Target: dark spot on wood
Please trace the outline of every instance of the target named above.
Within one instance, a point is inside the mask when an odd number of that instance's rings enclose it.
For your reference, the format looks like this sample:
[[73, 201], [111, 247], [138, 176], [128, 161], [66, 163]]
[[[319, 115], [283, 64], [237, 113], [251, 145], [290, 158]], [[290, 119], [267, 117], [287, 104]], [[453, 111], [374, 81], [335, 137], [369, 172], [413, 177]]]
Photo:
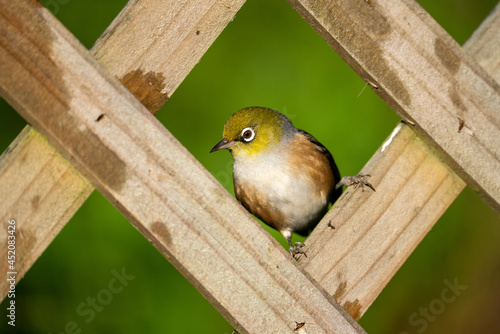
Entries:
[[359, 320], [359, 319], [361, 315], [361, 310], [362, 306], [357, 298], [354, 302], [346, 301], [342, 307], [346, 310], [345, 311], [349, 313], [355, 320]]
[[116, 153], [103, 144], [99, 137], [85, 128], [81, 131], [76, 124], [73, 124], [73, 119], [62, 116], [59, 120], [54, 119], [53, 121], [61, 125], [61, 128], [53, 127], [53, 129], [58, 131], [53, 133], [59, 138], [64, 138], [64, 149], [70, 153], [70, 160], [75, 160], [85, 168], [82, 172], [92, 179], [96, 179], [103, 184], [116, 191], [120, 191], [126, 180], [126, 166]]
[[34, 210], [37, 210], [39, 205], [40, 199], [40, 195], [38, 195], [34, 196], [31, 200], [31, 204]]
[[[330, 2], [326, 5], [317, 6], [311, 5], [312, 11], [316, 13], [315, 17], [322, 22], [314, 23], [309, 20], [310, 14], [305, 12], [301, 13], [310, 23], [354, 70], [361, 75], [366, 83], [372, 83], [371, 87], [394, 109], [401, 110], [400, 106], [412, 106], [411, 97], [404, 83], [386, 60], [386, 55], [382, 49], [379, 41], [389, 35], [393, 29], [387, 17], [383, 15], [378, 3], [371, 1], [370, 5], [362, 1], [352, 1], [344, 5], [338, 2]], [[355, 7], [350, 13], [354, 13], [355, 17], [351, 17], [344, 14], [344, 6]]]
[[334, 294], [333, 293], [333, 297], [336, 301], [337, 300], [341, 298], [342, 298], [346, 291], [347, 286], [347, 282], [345, 281], [341, 281], [336, 290]]
[[[30, 2], [20, 10], [15, 4], [6, 6], [6, 15], [16, 16], [7, 22], [21, 22], [21, 26], [16, 27], [17, 34], [11, 37], [17, 40], [13, 45], [22, 51], [23, 57], [18, 56], [15, 61], [25, 68], [32, 69], [20, 71], [3, 73], [4, 77], [13, 78], [9, 83], [7, 96], [13, 96], [9, 91], [16, 90], [15, 99], [10, 99], [15, 109], [24, 110], [23, 114], [29, 122], [44, 135], [49, 138], [51, 143], [73, 163], [84, 167], [80, 170], [93, 180], [97, 179], [114, 190], [119, 190], [126, 179], [125, 164], [116, 154], [103, 144], [97, 136], [82, 126], [69, 110], [73, 97], [62, 72], [52, 58], [52, 42], [58, 38], [52, 35], [52, 29], [40, 14], [38, 6], [34, 2]], [[18, 49], [13, 55], [20, 55]], [[9, 68], [8, 64], [3, 68]]]
[[126, 180], [126, 165], [115, 153], [104, 144], [97, 135], [90, 131], [85, 127], [81, 128], [74, 118], [59, 105], [60, 109], [53, 107], [39, 113], [39, 120], [46, 125], [50, 132], [51, 136], [56, 138], [54, 143], [61, 152], [67, 152], [69, 160], [84, 167], [81, 171], [88, 177], [92, 179], [97, 180], [112, 189], [118, 191], [121, 189]]
[[300, 329], [305, 326], [305, 322], [300, 322], [300, 323], [296, 321], [295, 320], [296, 326], [294, 330], [296, 332]]
[[467, 109], [460, 96], [456, 89], [454, 87], [450, 86], [448, 92], [450, 98], [453, 104], [458, 110], [459, 111], [466, 111]]
[[381, 11], [374, 11], [375, 7], [379, 4], [375, 4], [370, 1], [364, 1], [369, 6], [366, 6], [361, 3], [357, 3], [358, 9], [358, 14], [364, 18], [360, 21], [364, 23], [367, 33], [373, 37], [377, 38], [382, 38], [386, 36], [390, 33], [392, 29], [389, 22], [385, 16], [381, 14]]
[[435, 40], [434, 47], [435, 53], [443, 65], [454, 75], [458, 70], [460, 68], [461, 62], [457, 55], [453, 52], [451, 48], [447, 45], [439, 38]]
[[459, 117], [457, 117], [459, 122], [459, 125], [457, 133], [458, 131], [459, 134], [465, 125], [465, 121], [463, 120]]
[[125, 87], [152, 113], [155, 115], [168, 99], [169, 97], [167, 93], [162, 93], [162, 91], [165, 87], [165, 76], [161, 73], [156, 73], [151, 71], [147, 73], [140, 69], [127, 72], [120, 80]]
[[196, 35], [199, 35], [200, 33], [200, 31], [198, 29], [196, 32]]
[[104, 118], [105, 114], [101, 114], [97, 117], [96, 122], [99, 122]]
[[172, 241], [171, 234], [164, 223], [157, 221], [152, 224], [152, 231], [153, 235], [157, 237], [162, 243], [164, 246], [168, 247], [170, 246]]
[[[22, 7], [15, 3], [7, 3], [2, 8], [2, 15], [5, 19], [5, 31], [10, 31], [9, 38], [13, 42], [3, 44], [2, 48], [13, 57], [8, 59], [1, 59], [4, 63], [2, 76], [9, 79], [9, 85], [5, 89], [4, 97], [17, 111], [27, 105], [35, 105], [36, 109], [41, 111], [52, 103], [46, 99], [47, 90], [57, 93], [62, 90], [61, 95], [66, 95], [63, 83], [61, 70], [55, 66], [51, 58], [52, 50], [52, 43], [58, 38], [53, 34], [52, 29], [39, 12], [44, 6], [37, 1], [25, 3]], [[10, 98], [13, 94], [9, 92], [16, 90], [15, 98]], [[42, 86], [43, 93], [38, 91], [38, 86]], [[52, 82], [58, 83], [52, 86]]]
[[28, 158], [28, 153], [23, 153], [20, 159], [20, 162], [24, 164]]
[[126, 165], [115, 153], [102, 143], [100, 139], [93, 133], [85, 129], [82, 131], [74, 129], [75, 140], [71, 141], [73, 152], [83, 160], [93, 174], [104, 184], [117, 191], [121, 189], [126, 180]]

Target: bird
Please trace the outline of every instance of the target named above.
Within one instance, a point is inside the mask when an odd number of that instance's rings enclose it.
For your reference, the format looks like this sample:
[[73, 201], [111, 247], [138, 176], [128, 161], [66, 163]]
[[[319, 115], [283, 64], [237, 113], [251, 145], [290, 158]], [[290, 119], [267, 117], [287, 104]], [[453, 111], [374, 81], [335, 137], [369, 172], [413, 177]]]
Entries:
[[237, 111], [228, 119], [223, 128], [223, 139], [212, 148], [210, 153], [227, 148], [233, 157], [233, 181], [236, 198], [247, 210], [266, 224], [280, 232], [288, 243], [290, 256], [294, 257], [298, 254], [305, 254], [303, 242], [292, 243], [292, 232], [305, 236], [314, 228], [329, 209], [329, 205], [334, 203], [342, 193], [342, 187], [354, 184], [375, 188], [366, 180], [367, 174], [360, 174], [356, 176], [340, 178], [340, 173], [332, 155], [316, 138], [306, 131], [296, 128], [286, 116], [275, 110], [263, 107], [248, 107]]

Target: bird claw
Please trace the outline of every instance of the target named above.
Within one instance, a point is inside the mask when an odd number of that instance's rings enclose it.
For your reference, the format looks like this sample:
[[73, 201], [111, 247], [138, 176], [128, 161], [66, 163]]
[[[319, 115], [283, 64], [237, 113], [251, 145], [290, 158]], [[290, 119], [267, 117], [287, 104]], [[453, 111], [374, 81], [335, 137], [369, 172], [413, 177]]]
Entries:
[[354, 185], [356, 189], [360, 187], [364, 190], [365, 185], [374, 191], [376, 191], [372, 184], [365, 178], [371, 177], [371, 175], [369, 174], [361, 173], [355, 176], [346, 176], [342, 178], [340, 182], [337, 183], [336, 188], [337, 189], [342, 188], [340, 187], [344, 186], [348, 187]]
[[305, 251], [301, 248], [305, 246], [302, 242], [295, 242], [295, 243], [294, 247], [290, 247], [289, 250], [290, 255], [294, 258], [295, 258], [295, 255], [300, 254], [302, 254], [307, 257]]

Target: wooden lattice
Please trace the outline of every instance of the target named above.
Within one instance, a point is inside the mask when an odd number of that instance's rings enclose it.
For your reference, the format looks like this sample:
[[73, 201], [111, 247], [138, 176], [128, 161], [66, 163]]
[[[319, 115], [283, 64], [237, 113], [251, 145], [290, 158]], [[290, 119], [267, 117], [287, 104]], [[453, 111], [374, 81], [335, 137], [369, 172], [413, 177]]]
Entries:
[[[214, 1], [201, 0], [181, 1], [147, 0], [130, 1], [89, 53], [39, 2], [24, 0], [0, 0], [0, 94], [30, 123], [0, 158], [0, 213], [3, 227], [13, 214], [18, 220], [18, 281], [96, 187], [236, 328], [249, 333], [279, 333], [295, 331], [298, 319], [306, 324], [301, 330], [308, 333], [364, 333], [357, 321], [406, 259], [467, 183], [473, 187], [491, 207], [500, 212], [500, 86], [500, 6], [489, 16], [462, 49], [414, 0], [396, 1], [288, 0], [291, 4], [354, 69], [404, 120], [361, 171], [370, 173], [377, 193], [348, 189], [307, 240], [308, 257], [295, 261], [151, 114], [159, 110], [246, 1]], [[0, 230], [1, 252], [7, 251], [6, 227]], [[4, 297], [8, 290], [8, 282], [2, 280], [0, 286]], [[0, 271], [9, 272], [4, 261]], [[327, 225], [335, 225], [334, 235]]]

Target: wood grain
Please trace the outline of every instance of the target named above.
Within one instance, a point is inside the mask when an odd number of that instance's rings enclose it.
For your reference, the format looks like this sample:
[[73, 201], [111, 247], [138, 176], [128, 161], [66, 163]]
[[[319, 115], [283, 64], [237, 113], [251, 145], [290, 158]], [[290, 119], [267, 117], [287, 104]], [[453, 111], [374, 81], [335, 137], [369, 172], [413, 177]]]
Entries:
[[309, 237], [306, 241], [308, 257], [300, 260], [303, 267], [325, 289], [356, 319], [360, 318], [435, 223], [463, 189], [465, 184], [455, 173], [439, 160], [429, 147], [406, 125], [401, 123], [387, 140], [383, 150], [379, 149], [361, 172], [372, 174], [370, 181], [377, 191], [349, 188]]
[[[500, 213], [500, 104], [500, 85], [482, 68], [434, 21], [430, 15], [413, 0], [361, 1], [321, 0], [288, 0], [292, 5], [350, 65], [402, 118], [416, 123], [415, 129], [425, 141], [433, 147], [439, 154], [491, 207]], [[466, 131], [458, 131], [463, 125]]]
[[[465, 184], [456, 173], [446, 166], [432, 150], [406, 125], [401, 123], [394, 131], [361, 171], [372, 175], [371, 181], [376, 188], [376, 192], [348, 189], [306, 241], [308, 257], [300, 260], [303, 267], [318, 282], [356, 319], [360, 318], [435, 223], [463, 189]], [[465, 50], [471, 53], [482, 67], [492, 74], [495, 80], [500, 80], [500, 52], [493, 52], [500, 49], [500, 34], [491, 35], [491, 31], [500, 31], [500, 6], [498, 6], [464, 45]]]
[[[359, 316], [366, 308], [370, 304], [374, 297], [377, 293], [372, 291], [371, 296], [364, 299], [357, 298], [362, 297], [363, 293], [370, 293], [370, 291], [362, 287], [367, 285], [360, 281], [364, 280], [363, 276], [357, 278], [360, 283], [356, 283], [357, 285], [355, 288], [354, 285], [355, 280], [352, 275], [353, 271], [351, 270], [349, 273], [349, 280], [342, 281], [342, 275], [336, 277], [341, 277], [337, 281], [339, 284], [328, 287], [330, 293], [343, 302], [345, 308], [349, 310], [354, 316]], [[394, 264], [392, 264], [386, 258], [384, 261], [383, 257], [392, 256], [395, 254], [387, 251], [385, 253], [378, 248], [376, 243], [370, 246], [373, 246], [373, 256], [379, 259], [374, 266], [377, 269], [369, 270], [365, 269], [366, 277], [370, 275], [374, 279], [378, 279], [381, 287], [385, 285], [384, 280], [380, 281], [380, 277], [384, 277], [388, 280], [390, 276], [392, 278], [393, 272], [387, 270], [392, 267], [394, 271]], [[406, 145], [408, 147], [413, 147], [412, 150], [419, 149], [419, 146], [415, 146], [415, 143], [412, 142], [419, 139], [417, 138], [409, 140], [411, 133], [404, 127], [398, 131], [393, 138], [390, 145], [386, 146], [386, 154], [389, 155], [389, 152], [392, 152], [394, 161], [401, 159], [398, 155], [402, 155], [401, 147]], [[137, 70], [145, 74], [142, 79], [135, 82], [152, 83], [156, 87], [162, 87], [163, 81], [156, 79], [161, 77], [154, 74], [156, 72], [152, 71], [144, 72], [144, 70]], [[319, 239], [326, 236], [318, 236], [322, 232], [321, 228], [327, 229], [327, 233], [331, 232], [326, 225], [330, 218], [330, 214], [320, 226], [308, 240], [308, 242], [318, 242], [316, 245], [311, 245], [310, 251], [313, 252], [314, 251], [314, 247], [318, 247], [319, 243]], [[397, 237], [405, 242], [398, 245], [402, 250], [407, 252], [409, 248], [413, 247], [412, 241], [414, 242], [415, 240], [408, 237], [407, 233], [407, 229], [403, 229], [402, 225], [398, 233], [401, 232], [401, 236]], [[135, 93], [137, 97], [145, 101], [149, 98], [157, 96], [161, 101], [161, 98], [166, 98], [160, 93], [163, 91], [164, 87], [162, 88], [156, 89], [152, 92], [150, 94], [146, 88], [143, 92], [139, 94]], [[488, 43], [489, 39], [485, 38], [482, 34], [479, 34], [480, 38], [482, 35], [483, 46], [479, 47], [476, 47], [478, 54], [481, 54], [481, 50], [494, 50], [498, 48], [498, 44], [492, 43]], [[168, 235], [168, 231], [161, 225], [155, 225], [154, 231], [159, 234], [163, 236], [162, 239], [166, 242], [170, 241], [170, 236]], [[0, 177], [4, 170], [4, 162], [10, 155], [5, 153], [0, 162]], [[404, 180], [409, 184], [413, 186], [417, 191], [420, 186], [419, 182], [412, 181], [411, 177]], [[429, 170], [433, 171], [432, 163], [424, 162], [419, 162], [419, 166], [417, 170], [423, 167], [428, 166]], [[437, 200], [442, 200], [447, 198], [451, 198], [455, 195], [439, 195]], [[431, 203], [436, 201], [436, 195], [433, 195], [425, 205], [424, 210], [426, 206], [427, 208], [429, 202]], [[371, 233], [371, 241], [377, 241], [377, 239], [370, 230], [368, 227], [367, 235]], [[498, 15], [494, 16], [491, 16], [489, 20], [491, 22], [498, 22]], [[450, 185], [448, 189], [451, 190], [460, 188], [456, 185]], [[490, 27], [487, 29], [483, 29], [486, 31], [498, 31], [498, 28], [495, 29]], [[385, 206], [390, 205], [391, 199], [385, 199]], [[359, 200], [353, 202], [350, 211], [354, 210], [352, 206], [359, 204]], [[306, 269], [310, 270], [315, 266], [311, 264], [307, 264]], [[50, 229], [42, 231], [44, 235], [50, 234]], [[446, 203], [441, 203], [436, 207], [447, 207]], [[348, 191], [345, 196], [353, 196], [357, 193], [352, 193], [353, 195]], [[382, 244], [381, 247], [386, 247], [387, 245], [387, 250], [392, 249], [386, 244]], [[25, 197], [36, 199], [36, 195], [35, 193], [31, 193], [35, 196], [31, 196]], [[148, 103], [144, 103], [150, 110], [153, 109]], [[433, 214], [428, 214], [427, 219], [432, 219]], [[391, 200], [397, 202], [398, 200], [397, 196]], [[22, 145], [10, 145], [12, 146], [16, 146], [15, 150]], [[351, 202], [345, 199], [345, 204], [349, 204]], [[363, 267], [364, 264], [361, 261], [359, 267]], [[399, 163], [403, 164], [406, 163], [404, 159]], [[426, 222], [426, 224], [433, 224], [433, 221]], [[321, 261], [317, 261], [320, 265], [325, 264]], [[431, 185], [425, 183], [425, 187], [430, 187]], [[491, 60], [491, 57], [488, 57], [483, 54], [484, 57]], [[413, 162], [409, 167], [413, 166], [417, 162]], [[438, 187], [439, 189], [444, 189], [440, 184]], [[471, 46], [475, 46], [476, 40], [474, 40], [475, 43], [472, 43]], [[368, 168], [370, 164], [369, 163], [365, 169], [365, 170], [373, 167]], [[343, 206], [339, 204], [337, 206], [339, 209]], [[349, 210], [349, 206], [347, 205], [345, 210]], [[336, 208], [330, 213], [333, 214], [337, 208]], [[68, 204], [66, 207], [70, 208], [72, 206]], [[378, 223], [377, 228], [380, 228], [380, 223]], [[119, 18], [114, 22], [119, 22], [120, 18]], [[126, 80], [123, 80], [124, 76], [122, 80], [126, 85]], [[401, 255], [401, 259], [405, 259], [405, 257]], [[133, 86], [139, 85], [138, 86], [142, 85], [137, 83]], [[425, 149], [427, 148], [423, 147], [424, 153], [425, 156]], [[20, 142], [22, 137], [16, 141]], [[361, 195], [368, 195], [365, 193], [361, 193]], [[347, 228], [348, 227], [344, 227], [344, 233]], [[363, 240], [359, 240], [359, 242], [366, 242]], [[330, 270], [325, 268], [324, 272]], [[378, 166], [378, 163], [375, 163], [374, 166]], [[474, 55], [478, 60], [479, 62], [479, 58], [475, 55]], [[37, 203], [37, 200], [33, 201], [33, 203]], [[372, 226], [376, 226], [374, 221]], [[420, 229], [420, 236], [422, 232], [422, 229]], [[498, 68], [498, 62], [495, 67]], [[80, 198], [75, 195], [74, 198]], [[379, 263], [385, 263], [383, 266]], [[492, 52], [489, 53], [495, 54], [494, 51]], [[397, 208], [397, 204], [393, 206]], [[361, 299], [365, 302], [360, 302]], [[380, 153], [377, 151], [376, 155]], [[390, 228], [388, 232], [392, 231]], [[312, 253], [307, 253], [310, 254], [310, 258]], [[493, 60], [494, 65], [496, 63]], [[398, 143], [404, 143], [402, 144], [396, 144]], [[391, 180], [390, 176], [388, 180]], [[399, 181], [396, 177], [396, 181]], [[416, 209], [419, 209], [418, 205]], [[396, 252], [396, 256], [399, 256]], [[303, 265], [306, 265], [305, 261]], [[332, 273], [334, 269], [331, 269]], [[482, 27], [485, 28], [484, 24]], [[482, 65], [486, 68], [487, 66]], [[136, 73], [134, 72], [128, 72], [131, 73]], [[154, 101], [155, 98], [151, 99]], [[150, 105], [154, 105], [154, 102], [153, 103]], [[335, 224], [334, 220], [332, 223]], [[67, 194], [62, 196], [67, 196]], [[61, 209], [65, 206], [63, 205]], [[46, 243], [47, 245], [50, 241]], [[376, 158], [374, 157], [372, 160]], [[443, 190], [441, 190], [442, 194]], [[400, 194], [401, 192], [397, 193]]]
[[[108, 200], [112, 203], [145, 235], [230, 322], [245, 333], [274, 333], [293, 332], [297, 322], [305, 322], [307, 333], [364, 333], [357, 323], [327, 294], [296, 266], [287, 253], [266, 231], [151, 114], [140, 102], [104, 69], [88, 51], [44, 8], [29, 0], [10, 1], [0, 0], [0, 25], [6, 33], [0, 35], [0, 58], [4, 60], [0, 65], [0, 90], [8, 101], [74, 165], [85, 175]], [[107, 115], [98, 122], [99, 115]]]
[[92, 49], [96, 58], [112, 73], [151, 111], [155, 113], [173, 93], [230, 21], [232, 20], [246, 0], [232, 0], [228, 1], [216, 0], [172, 0], [168, 1], [148, 0], [140, 2], [131, 1], [124, 10], [112, 23]]
[[[245, 1], [171, 1], [157, 0], [139, 1], [133, 0], [128, 3], [92, 48], [92, 52], [152, 113], [156, 113], [179, 85], [188, 73], [199, 61], [204, 53], [222, 30], [232, 19]], [[7, 250], [6, 225], [9, 218], [16, 217], [17, 226], [22, 232], [18, 237], [18, 264], [16, 282], [20, 280], [57, 234], [89, 196], [93, 189], [89, 182], [70, 164], [40, 135], [31, 126], [27, 127], [0, 157], [0, 173], [1, 223], [0, 238], [0, 249]], [[0, 297], [5, 297], [9, 285], [3, 279], [0, 283]], [[7, 272], [7, 262], [1, 261], [0, 268], [1, 272]], [[98, 120], [103, 122], [107, 116], [103, 114]], [[6, 27], [0, 27], [5, 34]], [[29, 50], [35, 54], [39, 50]]]
[[474, 58], [476, 62], [486, 70], [490, 76], [498, 82], [500, 82], [500, 63], [499, 59], [500, 49], [500, 42], [499, 38], [500, 28], [500, 1], [490, 14], [464, 45], [464, 50], [466, 50], [468, 54]]
[[[7, 233], [6, 222], [12, 218], [16, 221], [16, 259], [15, 268], [17, 281], [21, 278], [64, 226], [71, 217], [80, 207], [94, 189], [88, 181], [66, 160], [35, 130], [28, 125], [0, 158], [0, 182], [3, 192], [7, 192], [0, 202], [0, 218], [2, 223], [0, 251], [3, 260], [7, 258]], [[2, 280], [0, 284], [4, 297], [7, 292], [8, 285], [6, 280]], [[6, 261], [2, 261], [0, 268], [4, 273], [12, 270], [8, 270]], [[19, 186], [20, 182], [24, 187]]]

